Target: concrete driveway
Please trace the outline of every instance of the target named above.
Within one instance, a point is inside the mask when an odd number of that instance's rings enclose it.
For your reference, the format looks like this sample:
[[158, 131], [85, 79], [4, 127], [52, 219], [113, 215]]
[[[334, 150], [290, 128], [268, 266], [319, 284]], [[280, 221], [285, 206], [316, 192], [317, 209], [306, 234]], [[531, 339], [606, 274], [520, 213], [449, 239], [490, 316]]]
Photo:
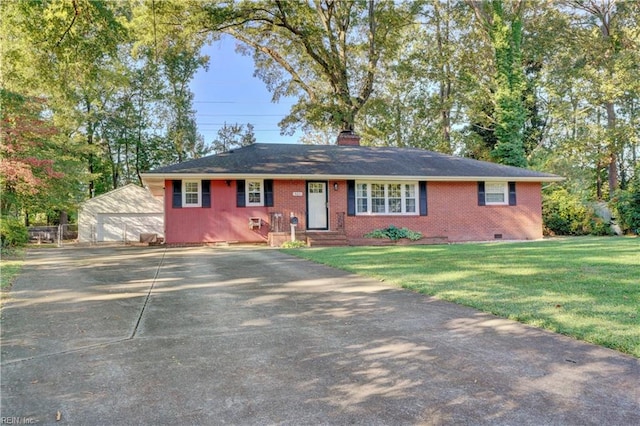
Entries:
[[121, 248], [68, 248], [30, 251], [23, 274], [15, 283], [10, 300], [2, 312], [1, 414], [3, 423], [24, 424], [292, 424], [393, 424], [640, 425], [640, 361], [622, 354], [444, 302], [262, 248]]

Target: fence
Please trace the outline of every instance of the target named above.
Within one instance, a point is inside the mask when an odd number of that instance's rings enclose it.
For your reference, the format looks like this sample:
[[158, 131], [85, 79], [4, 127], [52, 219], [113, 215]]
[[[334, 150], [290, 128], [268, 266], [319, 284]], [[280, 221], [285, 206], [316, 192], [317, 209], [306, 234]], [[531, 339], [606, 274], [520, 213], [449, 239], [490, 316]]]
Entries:
[[48, 226], [36, 226], [28, 227], [29, 239], [31, 243], [41, 244], [42, 243], [54, 243], [61, 247], [66, 242], [73, 242], [77, 240], [78, 236], [78, 225], [74, 224], [64, 224], [66, 225]]

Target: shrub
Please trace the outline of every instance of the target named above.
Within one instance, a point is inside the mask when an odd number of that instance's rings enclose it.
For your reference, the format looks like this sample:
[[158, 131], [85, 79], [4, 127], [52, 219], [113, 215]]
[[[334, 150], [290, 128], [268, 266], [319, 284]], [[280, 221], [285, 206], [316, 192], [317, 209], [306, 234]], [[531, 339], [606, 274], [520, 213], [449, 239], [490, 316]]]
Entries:
[[285, 241], [281, 246], [281, 248], [289, 249], [294, 248], [298, 248], [305, 247], [307, 246], [306, 242], [298, 240], [294, 240], [296, 241]]
[[0, 221], [0, 240], [2, 248], [10, 248], [22, 246], [28, 242], [29, 238], [28, 232], [26, 227], [19, 219], [8, 217], [2, 217]]
[[389, 227], [382, 229], [377, 229], [365, 234], [364, 238], [388, 238], [393, 241], [396, 241], [402, 238], [406, 238], [412, 241], [416, 241], [422, 238], [422, 234], [420, 232], [412, 231], [405, 227], [401, 228], [398, 228], [391, 224]]
[[592, 217], [589, 221], [588, 229], [590, 235], [599, 236], [604, 236], [613, 235], [613, 231], [612, 231], [610, 223], [606, 222], [602, 218], [598, 217]]
[[559, 188], [552, 192], [543, 194], [543, 199], [542, 210], [545, 234], [550, 235], [611, 235], [610, 225], [597, 216], [594, 209], [585, 205], [577, 195], [569, 193], [565, 188]]
[[640, 184], [637, 183], [627, 190], [622, 190], [618, 191], [612, 200], [611, 204], [617, 215], [617, 221], [623, 231], [638, 234], [640, 234]]

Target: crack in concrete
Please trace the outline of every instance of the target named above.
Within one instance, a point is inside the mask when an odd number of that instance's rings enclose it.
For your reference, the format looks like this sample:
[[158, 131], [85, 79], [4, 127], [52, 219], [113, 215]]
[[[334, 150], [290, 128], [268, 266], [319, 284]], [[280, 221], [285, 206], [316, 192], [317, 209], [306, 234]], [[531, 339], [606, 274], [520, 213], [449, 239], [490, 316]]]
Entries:
[[83, 351], [107, 346], [131, 340], [128, 336], [127, 338], [123, 338], [106, 342], [83, 346], [77, 348], [69, 349], [61, 351], [49, 353], [36, 355], [29, 357], [25, 358], [21, 358], [3, 362], [0, 365], [1, 366], [6, 366], [14, 364], [46, 358], [56, 356], [69, 354]]
[[133, 329], [129, 336], [105, 342], [88, 345], [56, 352], [36, 355], [29, 357], [16, 359], [0, 363], [0, 366], [4, 366], [35, 360], [56, 356], [69, 354], [78, 352], [107, 346], [133, 340], [136, 336], [150, 298], [166, 256], [167, 248], [165, 247], [151, 282], [141, 309]]
[[133, 330], [130, 336], [127, 340], [131, 340], [135, 338], [146, 308], [148, 304], [151, 294], [153, 290], [166, 256], [167, 249], [165, 246], [162, 256], [158, 265], [150, 286], [147, 293], [146, 297], [139, 315]]

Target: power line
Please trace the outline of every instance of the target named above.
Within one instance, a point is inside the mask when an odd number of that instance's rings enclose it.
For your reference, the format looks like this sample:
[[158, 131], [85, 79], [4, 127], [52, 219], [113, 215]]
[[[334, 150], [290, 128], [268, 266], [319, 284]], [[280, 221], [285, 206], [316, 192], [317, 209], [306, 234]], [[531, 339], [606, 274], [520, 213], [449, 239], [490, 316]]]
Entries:
[[227, 114], [229, 113], [225, 114], [219, 113], [221, 114], [201, 113], [196, 113], [196, 115], [204, 117], [281, 117], [284, 115], [280, 114]]
[[290, 106], [294, 104], [292, 103], [288, 104], [284, 102], [280, 102], [262, 101], [249, 100], [243, 101], [202, 101], [194, 100], [193, 103], [196, 104], [250, 104], [257, 105], [255, 104], [272, 105], [281, 105]]

